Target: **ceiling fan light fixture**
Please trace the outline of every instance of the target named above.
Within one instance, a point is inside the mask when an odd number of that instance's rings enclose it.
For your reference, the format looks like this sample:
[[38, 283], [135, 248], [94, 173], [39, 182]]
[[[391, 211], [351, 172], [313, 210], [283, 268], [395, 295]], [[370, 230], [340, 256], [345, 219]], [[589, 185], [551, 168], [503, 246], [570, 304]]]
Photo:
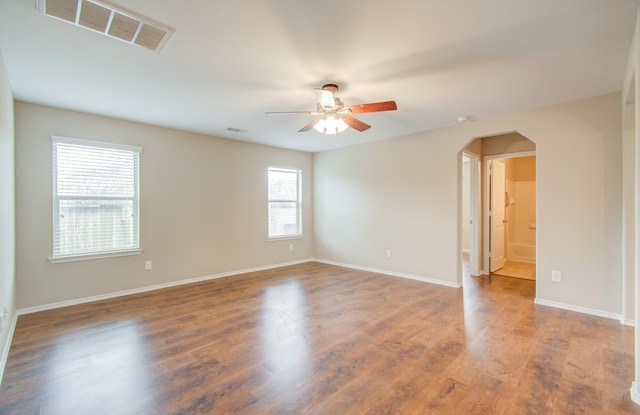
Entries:
[[344, 120], [341, 116], [335, 116], [330, 114], [319, 120], [316, 124], [312, 127], [317, 131], [324, 134], [332, 135], [336, 135], [341, 132], [347, 129], [348, 127]]
[[334, 95], [338, 88], [337, 84], [326, 84], [321, 88], [314, 88], [314, 92], [317, 98], [316, 111], [273, 112], [267, 112], [264, 114], [304, 114], [308, 115], [321, 116], [321, 118], [315, 118], [297, 131], [304, 132], [314, 129], [320, 133], [330, 135], [336, 135], [350, 127], [359, 132], [367, 131], [371, 126], [353, 117], [352, 114], [356, 114], [396, 110], [397, 106], [395, 101], [388, 101], [363, 104], [345, 107], [340, 98]]

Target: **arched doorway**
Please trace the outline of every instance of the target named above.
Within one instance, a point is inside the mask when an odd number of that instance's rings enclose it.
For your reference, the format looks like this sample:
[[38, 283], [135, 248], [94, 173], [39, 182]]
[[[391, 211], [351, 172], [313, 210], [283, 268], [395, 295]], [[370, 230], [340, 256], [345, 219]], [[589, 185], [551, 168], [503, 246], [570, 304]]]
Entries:
[[[493, 272], [515, 278], [535, 279], [536, 247], [536, 166], [535, 143], [517, 132], [474, 138], [460, 152], [459, 186], [460, 190], [459, 222], [460, 236], [461, 283], [464, 275], [477, 276]], [[477, 180], [472, 179], [472, 172], [477, 168]]]

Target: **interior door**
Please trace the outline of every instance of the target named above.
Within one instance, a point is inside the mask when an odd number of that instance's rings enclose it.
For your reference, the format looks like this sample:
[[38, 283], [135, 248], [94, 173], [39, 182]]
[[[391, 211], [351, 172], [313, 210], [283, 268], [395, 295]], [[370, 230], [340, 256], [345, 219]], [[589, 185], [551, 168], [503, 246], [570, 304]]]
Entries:
[[493, 272], [503, 267], [505, 262], [505, 187], [505, 163], [499, 160], [492, 160], [490, 168], [490, 238], [489, 244], [490, 246], [490, 272]]

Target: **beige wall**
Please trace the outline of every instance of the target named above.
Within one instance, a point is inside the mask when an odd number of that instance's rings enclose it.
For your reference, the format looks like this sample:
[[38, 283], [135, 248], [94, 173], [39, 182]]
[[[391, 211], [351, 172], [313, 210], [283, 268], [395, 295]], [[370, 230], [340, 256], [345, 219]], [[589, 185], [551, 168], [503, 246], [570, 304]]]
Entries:
[[[456, 254], [460, 248], [458, 232], [458, 152], [474, 138], [517, 132], [534, 141], [537, 158], [537, 215], [538, 261], [537, 299], [617, 314], [621, 314], [621, 124], [620, 94], [612, 94], [569, 103], [487, 119], [439, 130], [316, 154], [314, 163], [315, 197], [314, 213], [316, 258], [436, 279], [448, 283], [460, 282], [460, 268]], [[562, 271], [563, 283], [551, 283], [551, 270]], [[386, 258], [385, 249], [393, 249], [393, 259]], [[517, 147], [513, 152], [528, 151]]]
[[0, 331], [0, 378], [1, 380], [8, 346], [7, 342], [13, 317], [15, 313], [15, 213], [14, 137], [14, 105], [13, 98], [4, 68], [4, 63], [0, 52], [0, 312], [4, 312], [2, 307], [7, 306], [9, 313], [7, 320]]
[[[538, 160], [538, 298], [613, 313], [620, 313], [621, 162], [620, 96], [614, 94], [398, 138], [311, 155], [23, 103], [16, 103], [17, 245], [17, 305], [21, 309], [202, 276], [317, 257], [326, 260], [436, 279], [448, 283], [459, 283], [459, 253], [457, 170], [459, 151], [472, 139], [516, 131], [535, 141]], [[50, 138], [52, 134], [141, 145], [141, 236], [143, 255], [53, 265], [46, 260], [51, 254], [51, 169]], [[305, 238], [301, 240], [266, 242], [266, 168], [269, 164], [300, 167], [304, 170]], [[563, 272], [563, 284], [550, 283], [551, 269]], [[144, 260], [154, 260], [153, 271], [143, 271]], [[386, 249], [392, 249], [393, 258], [386, 258]], [[294, 242], [294, 252], [287, 249]]]
[[524, 157], [516, 157], [509, 159], [509, 167], [506, 178], [507, 180], [518, 181], [536, 181], [536, 160], [535, 156], [526, 156]]
[[519, 153], [531, 151], [535, 151], [536, 148], [534, 143], [518, 133], [509, 133], [505, 134], [500, 134], [493, 136], [482, 138], [481, 143], [482, 152], [480, 153], [484, 156], [500, 155], [514, 153]]
[[[33, 307], [211, 275], [302, 260], [313, 257], [312, 202], [312, 158], [311, 154], [234, 141], [25, 103], [17, 101], [15, 109], [17, 200], [17, 307], [23, 308]], [[52, 210], [51, 135], [57, 135], [142, 146], [140, 165], [141, 246], [144, 250], [142, 255], [53, 264], [46, 259], [52, 255]], [[303, 172], [303, 239], [267, 241], [267, 169], [269, 165], [301, 168]], [[153, 260], [153, 271], [144, 271], [144, 260]], [[289, 244], [294, 244], [294, 251], [289, 250]]]

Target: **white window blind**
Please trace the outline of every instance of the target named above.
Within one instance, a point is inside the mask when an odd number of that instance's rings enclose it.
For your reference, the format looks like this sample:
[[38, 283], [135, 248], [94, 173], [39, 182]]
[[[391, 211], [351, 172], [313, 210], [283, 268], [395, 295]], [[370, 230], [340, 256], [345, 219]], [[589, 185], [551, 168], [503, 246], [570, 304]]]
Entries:
[[269, 167], [268, 172], [268, 234], [269, 238], [291, 237], [302, 236], [301, 177], [302, 172], [298, 169], [293, 169], [273, 167]]
[[138, 177], [140, 148], [136, 147], [61, 137], [52, 137], [53, 151], [53, 259], [86, 255], [109, 254], [139, 249], [139, 210]]

